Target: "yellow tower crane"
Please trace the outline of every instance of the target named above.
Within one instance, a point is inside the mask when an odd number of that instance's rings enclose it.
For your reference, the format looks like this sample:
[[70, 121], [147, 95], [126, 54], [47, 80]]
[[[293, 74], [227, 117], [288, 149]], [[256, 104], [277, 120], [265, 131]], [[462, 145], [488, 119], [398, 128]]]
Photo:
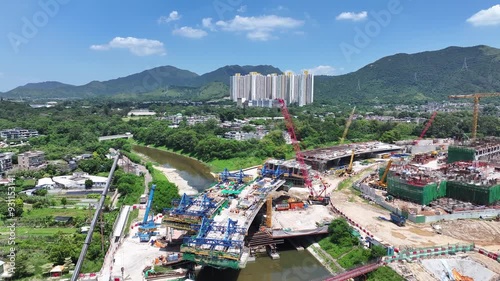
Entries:
[[356, 107], [354, 107], [346, 123], [345, 128], [345, 129], [341, 138], [339, 142], [339, 144], [343, 144], [345, 138], [346, 138], [350, 125], [351, 125], [354, 114]]
[[500, 93], [475, 93], [477, 94], [463, 95], [450, 95], [449, 98], [452, 99], [458, 99], [463, 98], [470, 99], [474, 99], [473, 117], [472, 136], [472, 140], [476, 140], [478, 122], [479, 112], [479, 102], [481, 98], [488, 97], [500, 97]]

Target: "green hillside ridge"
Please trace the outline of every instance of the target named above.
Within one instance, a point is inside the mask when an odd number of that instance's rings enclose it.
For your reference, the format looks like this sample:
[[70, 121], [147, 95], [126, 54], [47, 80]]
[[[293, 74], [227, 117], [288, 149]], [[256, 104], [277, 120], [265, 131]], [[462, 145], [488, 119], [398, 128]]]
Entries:
[[[436, 51], [431, 51], [413, 54], [398, 54], [382, 58], [352, 73], [333, 77], [329, 76], [319, 76], [315, 78], [315, 101], [334, 102], [342, 101], [352, 103], [369, 103], [373, 104], [390, 102], [395, 103], [403, 103], [422, 100], [446, 100], [448, 95], [453, 94], [500, 91], [500, 50], [486, 46], [476, 46], [472, 47], [450, 47]], [[467, 63], [467, 69], [463, 68], [465, 59]]]
[[[388, 103], [401, 104], [405, 103], [447, 100], [447, 95], [481, 92], [500, 92], [500, 49], [481, 45], [470, 47], [450, 47], [440, 50], [423, 52], [412, 54], [397, 54], [385, 57], [367, 65], [354, 72], [337, 76], [315, 76], [315, 102], [335, 104], [342, 103], [375, 105]], [[55, 82], [31, 83], [0, 94], [1, 97], [16, 98], [60, 98], [115, 97], [122, 99], [177, 99], [202, 101], [229, 96], [229, 77], [237, 73], [244, 75], [254, 71], [262, 74], [283, 73], [280, 69], [270, 65], [245, 66], [228, 65], [202, 75], [170, 66], [162, 66], [124, 77], [102, 82], [94, 81], [82, 86], [76, 86]], [[467, 68], [463, 67], [466, 59]]]
[[[229, 92], [228, 87], [222, 87], [220, 83], [229, 84], [229, 77], [237, 73], [244, 75], [255, 71], [263, 74], [278, 73], [283, 73], [279, 69], [272, 66], [265, 65], [249, 66], [229, 65], [201, 75], [171, 66], [162, 66], [147, 70], [134, 74], [106, 81], [93, 81], [85, 85], [77, 86], [51, 81], [52, 82], [31, 83], [0, 94], [1, 97], [14, 98], [22, 97], [35, 99], [40, 98], [83, 98], [113, 96], [122, 99], [146, 99], [169, 98], [198, 99], [205, 100], [210, 99], [212, 94], [215, 98], [227, 96]], [[167, 96], [163, 92], [168, 92]], [[216, 82], [220, 84], [212, 84]]]

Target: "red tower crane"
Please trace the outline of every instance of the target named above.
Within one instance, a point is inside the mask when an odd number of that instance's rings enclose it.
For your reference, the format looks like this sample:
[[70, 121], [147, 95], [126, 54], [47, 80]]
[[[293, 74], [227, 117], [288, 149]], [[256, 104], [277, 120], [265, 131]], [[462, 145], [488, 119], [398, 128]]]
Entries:
[[413, 142], [413, 145], [417, 145], [422, 138], [423, 138], [428, 129], [429, 129], [437, 114], [437, 111], [435, 111], [431, 116], [423, 130], [420, 135], [418, 139]]
[[321, 180], [323, 187], [322, 191], [320, 193], [316, 194], [312, 185], [312, 181], [309, 174], [304, 161], [304, 156], [301, 150], [300, 145], [297, 139], [292, 118], [289, 113], [286, 103], [283, 99], [277, 99], [278, 102], [281, 109], [281, 112], [284, 118], [287, 129], [291, 139], [292, 144], [294, 148], [296, 154], [296, 158], [298, 162], [300, 167], [300, 171], [304, 179], [304, 185], [309, 189], [310, 193], [310, 198], [315, 201], [319, 201], [323, 204], [327, 204], [330, 202], [330, 198], [326, 196], [325, 197], [321, 197], [326, 190], [326, 186], [322, 178]]

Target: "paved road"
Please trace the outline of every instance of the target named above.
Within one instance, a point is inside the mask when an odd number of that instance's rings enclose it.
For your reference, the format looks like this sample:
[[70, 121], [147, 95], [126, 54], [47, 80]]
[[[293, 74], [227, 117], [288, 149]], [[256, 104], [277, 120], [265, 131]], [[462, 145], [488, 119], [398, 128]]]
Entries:
[[[110, 246], [106, 255], [103, 266], [101, 270], [99, 280], [102, 280], [106, 281], [111, 280], [115, 258], [116, 253], [119, 249], [122, 243], [114, 243], [114, 240]], [[137, 164], [131, 164], [137, 169], [129, 169], [129, 172], [135, 173], [135, 171], [144, 173], [145, 189], [145, 193], [143, 194], [148, 194], [148, 188], [149, 184], [152, 180], [152, 176], [146, 168], [145, 166]], [[122, 160], [120, 160], [118, 164], [123, 167], [130, 167], [131, 161], [127, 157], [123, 156]], [[144, 210], [140, 208], [140, 214], [142, 210], [142, 216], [144, 216]], [[118, 200], [119, 196], [116, 196], [114, 204]], [[141, 217], [141, 214], [138, 215]]]

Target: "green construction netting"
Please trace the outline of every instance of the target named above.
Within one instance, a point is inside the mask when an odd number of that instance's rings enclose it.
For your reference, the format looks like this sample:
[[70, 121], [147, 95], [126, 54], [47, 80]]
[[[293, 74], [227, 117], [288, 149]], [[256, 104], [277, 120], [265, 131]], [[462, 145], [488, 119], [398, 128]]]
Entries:
[[406, 200], [423, 205], [427, 205], [438, 198], [446, 196], [446, 182], [436, 183], [429, 184], [425, 186], [417, 186], [409, 184], [403, 180], [397, 177], [389, 176], [388, 179], [387, 192], [397, 198]]
[[448, 158], [447, 163], [451, 163], [459, 161], [473, 161], [475, 156], [475, 150], [469, 148], [461, 147], [450, 146], [448, 149]]
[[459, 182], [448, 182], [447, 185], [446, 195], [447, 197], [480, 205], [490, 205], [500, 200], [500, 185], [495, 186], [491, 187], [480, 186]]

